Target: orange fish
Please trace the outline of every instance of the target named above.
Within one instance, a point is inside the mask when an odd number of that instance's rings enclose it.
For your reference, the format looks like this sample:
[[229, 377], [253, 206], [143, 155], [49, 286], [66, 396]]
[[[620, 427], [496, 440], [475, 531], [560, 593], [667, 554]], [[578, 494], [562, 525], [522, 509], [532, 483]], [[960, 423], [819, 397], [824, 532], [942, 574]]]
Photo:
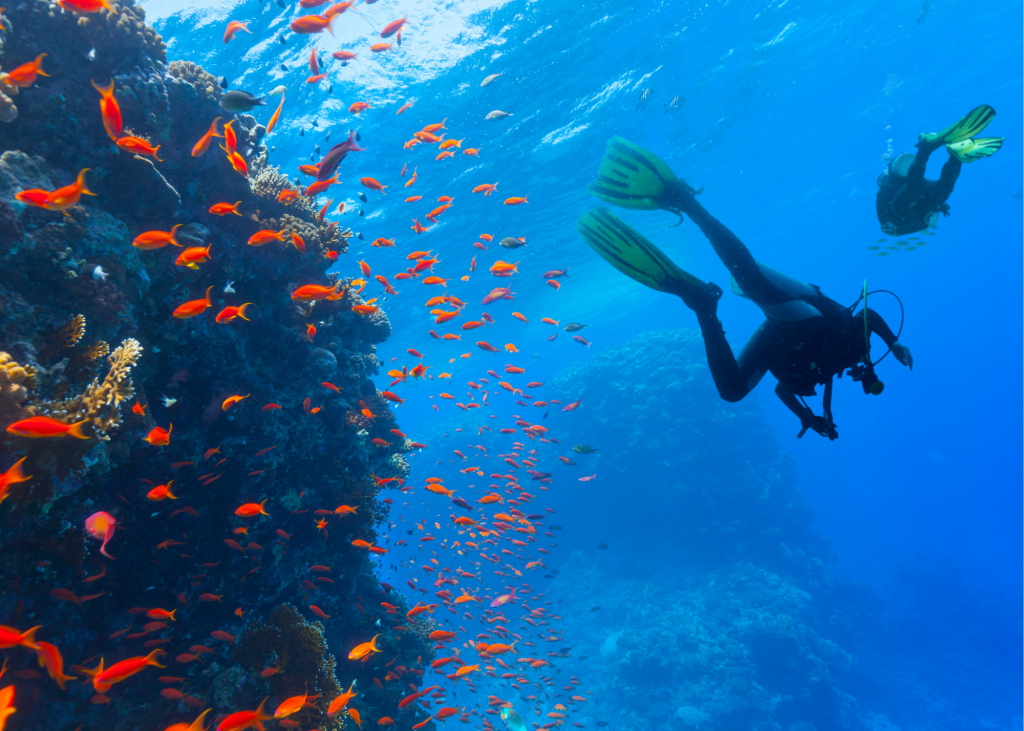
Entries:
[[382, 635], [377, 634], [368, 642], [362, 643], [354, 647], [348, 655], [348, 659], [353, 660], [362, 660], [368, 657], [373, 653], [382, 652], [377, 643], [377, 639]]
[[474, 187], [472, 192], [475, 193], [484, 192], [486, 198], [490, 193], [496, 191], [498, 183], [494, 184], [484, 184]]
[[154, 160], [162, 162], [158, 155], [158, 151], [161, 145], [154, 147], [146, 140], [142, 138], [132, 136], [120, 137], [116, 142], [117, 147], [134, 154], [152, 157]]
[[306, 703], [308, 693], [298, 696], [294, 696], [287, 699], [279, 705], [274, 714], [274, 719], [282, 719], [297, 712], [303, 708]]
[[283, 107], [283, 103], [286, 98], [283, 93], [278, 107], [272, 116], [267, 126], [266, 134], [268, 134], [272, 132], [278, 121]]
[[93, 687], [99, 693], [104, 693], [116, 683], [121, 682], [150, 666], [161, 668], [166, 667], [158, 663], [157, 658], [162, 655], [166, 654], [164, 650], [158, 649], [145, 656], [138, 656], [121, 661], [104, 670], [102, 657], [98, 667], [92, 670], [82, 670], [93, 678]]
[[169, 446], [169, 436], [173, 428], [173, 424], [169, 424], [169, 429], [165, 430], [159, 427], [154, 427], [144, 439], [153, 446]]
[[250, 394], [245, 395], [247, 396], [233, 395], [224, 400], [222, 404], [222, 410], [226, 411], [232, 407], [235, 404], [248, 397]]
[[205, 247], [188, 247], [180, 254], [175, 261], [175, 265], [180, 266], [184, 266], [193, 269], [198, 269], [198, 264], [207, 261], [211, 260], [210, 251], [212, 244]]
[[227, 154], [229, 161], [232, 165], [233, 169], [241, 175], [246, 177], [248, 174], [248, 168], [247, 164], [242, 156], [236, 152], [230, 150]]
[[108, 85], [100, 86], [94, 81], [90, 81], [94, 87], [101, 95], [100, 107], [104, 127], [110, 139], [116, 143], [122, 132], [122, 119], [119, 106], [114, 96], [114, 82], [112, 78]]
[[317, 330], [317, 329], [313, 323], [307, 323], [307, 329], [306, 333], [307, 337], [311, 342], [314, 340]]
[[207, 287], [205, 298], [189, 301], [176, 308], [172, 314], [175, 318], [182, 319], [188, 319], [200, 315], [207, 309], [212, 306], [212, 302], [210, 298], [210, 292], [214, 286]]
[[90, 169], [86, 168], [80, 171], [75, 182], [49, 193], [46, 197], [42, 207], [52, 211], [60, 210], [66, 213], [66, 209], [76, 206], [82, 194], [95, 195], [85, 187], [85, 173]]
[[147, 494], [147, 499], [154, 501], [161, 501], [167, 498], [172, 499], [177, 499], [171, 491], [171, 485], [174, 480], [172, 480], [164, 485], [159, 485], [150, 490]]
[[287, 229], [283, 229], [278, 232], [267, 230], [261, 230], [249, 237], [248, 242], [249, 246], [262, 246], [274, 240], [285, 242], [284, 233]]
[[56, 681], [61, 690], [66, 690], [65, 681], [77, 679], [75, 676], [68, 676], [64, 674], [64, 660], [58, 648], [48, 642], [39, 642], [36, 650], [40, 667], [45, 666], [48, 674], [52, 679]]
[[225, 717], [217, 727], [217, 731], [244, 731], [252, 727], [263, 729], [262, 721], [270, 720], [275, 717], [264, 710], [268, 697], [259, 706], [255, 711], [239, 711]]
[[220, 134], [216, 131], [218, 122], [222, 117], [218, 117], [213, 120], [209, 129], [194, 146], [191, 152], [191, 157], [199, 157], [206, 153], [214, 137], [223, 137], [224, 135]]
[[250, 503], [244, 504], [237, 509], [236, 508], [235, 514], [242, 517], [254, 517], [260, 515], [269, 515], [265, 510], [263, 506], [267, 500], [265, 500], [260, 503]]
[[357, 115], [366, 110], [367, 109], [372, 109], [368, 103], [364, 102], [354, 102], [349, 108], [349, 113]]
[[241, 30], [251, 34], [247, 27], [248, 22], [230, 21], [226, 28], [224, 36], [224, 43], [226, 44], [231, 41], [237, 32]]
[[300, 198], [300, 194], [296, 191], [291, 189], [285, 188], [278, 194], [277, 201], [286, 205], [290, 205]]
[[6, 649], [20, 646], [37, 651], [39, 648], [34, 638], [36, 632], [41, 626], [37, 626], [28, 630], [23, 633], [12, 627], [0, 625], [0, 649]]
[[336, 173], [336, 175], [329, 179], [321, 181], [317, 181], [311, 184], [305, 189], [304, 194], [307, 197], [316, 195], [324, 191], [332, 185], [340, 182]]
[[295, 247], [300, 253], [304, 253], [306, 248], [305, 241], [297, 234], [293, 232], [291, 235], [292, 242]]
[[317, 83], [327, 77], [326, 73], [318, 74], [311, 76], [306, 79], [307, 84]]
[[380, 183], [372, 177], [364, 177], [360, 179], [360, 183], [365, 187], [380, 192], [385, 195], [384, 188], [388, 187]]
[[135, 237], [132, 243], [134, 247], [144, 250], [153, 250], [165, 247], [169, 244], [176, 246], [181, 247], [176, 238], [176, 231], [184, 224], [176, 224], [171, 231], [150, 231], [142, 233]]
[[370, 46], [371, 52], [378, 53], [386, 51], [392, 48], [392, 44], [382, 43], [378, 43]]
[[7, 497], [9, 488], [11, 485], [26, 481], [32, 476], [25, 476], [21, 470], [21, 466], [28, 457], [24, 457], [12, 465], [4, 474], [0, 475], [0, 504]]
[[20, 88], [27, 88], [33, 85], [39, 75], [50, 76], [41, 70], [41, 60], [49, 54], [44, 53], [38, 55], [35, 60], [21, 65], [6, 74], [4, 81], [12, 86]]
[[527, 196], [522, 197], [513, 197], [507, 198], [504, 202], [505, 205], [517, 205], [525, 203], [528, 203]]
[[109, 4], [108, 0], [58, 0], [58, 4], [63, 8], [72, 12], [89, 13], [96, 12], [101, 9], [105, 9], [112, 12], [116, 12], [114, 8]]
[[[204, 711], [190, 724], [184, 722], [173, 724], [165, 729], [165, 731], [205, 731], [204, 717], [213, 709], [208, 709]], [[167, 691], [162, 691], [162, 694]]]
[[302, 301], [325, 300], [333, 301], [342, 299], [345, 295], [345, 290], [340, 289], [343, 282], [339, 281], [332, 287], [327, 287], [320, 285], [305, 285], [296, 289], [291, 295], [292, 299]]
[[358, 694], [354, 690], [356, 681], [354, 679], [347, 692], [342, 693], [333, 699], [330, 704], [327, 711], [327, 716], [334, 716], [347, 706], [348, 702]]
[[219, 203], [215, 204], [209, 209], [209, 213], [221, 216], [233, 213], [240, 216], [243, 215], [238, 211], [238, 207], [242, 201], [239, 201], [232, 205], [227, 203]]
[[69, 425], [52, 418], [43, 416], [37, 416], [11, 423], [6, 429], [7, 433], [29, 438], [63, 437], [69, 435], [81, 439], [87, 439], [91, 438], [82, 433], [81, 427], [91, 420], [88, 419]]
[[464, 155], [479, 157], [479, 148], [468, 148], [462, 151]]
[[223, 324], [231, 321], [238, 317], [247, 321], [250, 319], [245, 316], [245, 309], [254, 303], [246, 303], [237, 307], [229, 306], [225, 307], [215, 318], [215, 322]]

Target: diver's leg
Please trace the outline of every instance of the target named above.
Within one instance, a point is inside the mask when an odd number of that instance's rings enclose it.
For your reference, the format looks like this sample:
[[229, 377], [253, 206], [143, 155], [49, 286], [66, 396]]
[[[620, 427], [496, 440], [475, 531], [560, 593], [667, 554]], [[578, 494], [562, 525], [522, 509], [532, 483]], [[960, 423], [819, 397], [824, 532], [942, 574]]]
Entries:
[[690, 216], [708, 239], [719, 258], [728, 269], [746, 296], [759, 305], [779, 304], [791, 300], [793, 296], [768, 280], [746, 247], [733, 232], [709, 213], [696, 199], [695, 195], [681, 186], [677, 186], [671, 195], [672, 209]]
[[935, 143], [930, 142], [920, 141], [916, 145], [918, 149], [913, 162], [907, 172], [907, 179], [909, 183], [918, 185], [922, 184], [925, 178], [926, 166], [931, 153], [939, 147]]
[[959, 176], [962, 166], [961, 161], [951, 154], [943, 166], [940, 177], [936, 184], [935, 193], [938, 203], [945, 203], [953, 191], [956, 182]]
[[749, 338], [738, 359], [734, 357], [731, 347], [725, 337], [724, 329], [716, 316], [702, 316], [698, 315], [709, 367], [717, 389], [722, 399], [729, 402], [737, 402], [744, 398], [759, 382], [768, 369], [768, 357], [772, 341], [767, 321]]

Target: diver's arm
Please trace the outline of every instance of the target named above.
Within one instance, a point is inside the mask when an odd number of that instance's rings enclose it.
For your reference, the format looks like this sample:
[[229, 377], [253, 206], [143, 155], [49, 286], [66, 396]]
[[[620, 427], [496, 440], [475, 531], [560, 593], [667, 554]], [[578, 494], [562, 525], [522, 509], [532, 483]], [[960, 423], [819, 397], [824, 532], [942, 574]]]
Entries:
[[[828, 436], [832, 439], [830, 432], [829, 426], [824, 417], [816, 415], [800, 401], [792, 390], [781, 382], [777, 382], [775, 393], [786, 406], [800, 419], [802, 428], [799, 436], [803, 436], [804, 432], [810, 429], [823, 436]], [[834, 434], [834, 427], [830, 430]]]
[[913, 363], [913, 358], [909, 350], [906, 346], [899, 342], [883, 318], [876, 312], [868, 308], [867, 313], [868, 324], [870, 331], [880, 336], [886, 344], [892, 351], [897, 360], [912, 369]]

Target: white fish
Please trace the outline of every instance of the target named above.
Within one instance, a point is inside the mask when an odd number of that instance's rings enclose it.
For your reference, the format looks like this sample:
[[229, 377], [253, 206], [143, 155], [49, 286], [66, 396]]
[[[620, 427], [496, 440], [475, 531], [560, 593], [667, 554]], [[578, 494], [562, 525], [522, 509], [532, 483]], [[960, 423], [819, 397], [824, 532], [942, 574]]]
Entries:
[[284, 95], [288, 89], [283, 85], [279, 85], [269, 92], [269, 96], [278, 95]]
[[512, 116], [512, 113], [508, 113], [500, 110], [494, 110], [486, 115], [486, 119], [490, 120], [495, 119], [502, 119], [508, 116]]
[[169, 408], [177, 403], [177, 399], [170, 398], [164, 395], [162, 397], [163, 403], [165, 408]]
[[489, 75], [481, 82], [480, 86], [485, 87], [489, 85], [493, 82], [498, 78], [503, 75], [503, 71], [502, 73], [493, 74]]
[[650, 88], [643, 90], [638, 100], [635, 110], [637, 112], [645, 109], [650, 102], [653, 96], [653, 92]]
[[96, 265], [92, 273], [93, 278], [99, 281], [105, 282], [108, 275], [109, 277], [109, 273], [103, 270], [102, 266]]
[[232, 286], [234, 282], [229, 280], [223, 290], [224, 293], [235, 293], [235, 291], [233, 287]]

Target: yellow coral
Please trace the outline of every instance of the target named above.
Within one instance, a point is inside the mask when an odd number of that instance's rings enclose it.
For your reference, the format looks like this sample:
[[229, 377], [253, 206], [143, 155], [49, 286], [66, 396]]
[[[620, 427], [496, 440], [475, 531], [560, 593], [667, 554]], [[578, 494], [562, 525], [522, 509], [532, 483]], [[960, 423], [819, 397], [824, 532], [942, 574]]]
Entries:
[[136, 340], [128, 338], [109, 356], [110, 369], [102, 382], [96, 377], [83, 394], [69, 400], [44, 402], [32, 405], [29, 409], [35, 413], [44, 414], [65, 422], [71, 423], [92, 419], [93, 434], [104, 440], [109, 439], [108, 433], [121, 425], [120, 405], [134, 395], [130, 372], [144, 349]]
[[61, 349], [67, 349], [72, 347], [78, 343], [84, 335], [86, 330], [86, 320], [84, 315], [76, 314], [56, 332], [52, 340], [55, 347]]
[[0, 351], [0, 423], [10, 423], [17, 419], [35, 385], [35, 370], [30, 367], [25, 367], [14, 361], [8, 353]]

